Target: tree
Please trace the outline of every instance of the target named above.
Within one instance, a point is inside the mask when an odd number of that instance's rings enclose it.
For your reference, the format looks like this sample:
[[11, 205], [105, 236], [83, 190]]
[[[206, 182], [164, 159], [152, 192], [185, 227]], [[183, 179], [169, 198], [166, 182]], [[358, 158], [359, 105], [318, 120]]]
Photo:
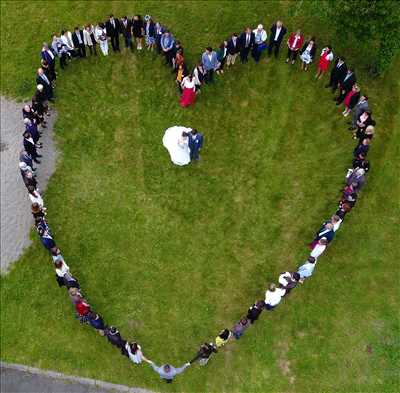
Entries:
[[331, 27], [337, 37], [346, 42], [346, 46], [350, 47], [354, 51], [363, 59], [370, 72], [377, 74], [382, 73], [389, 68], [394, 58], [399, 54], [400, 48], [400, 3], [396, 0], [312, 0], [310, 3], [313, 14], [323, 19], [324, 23]]

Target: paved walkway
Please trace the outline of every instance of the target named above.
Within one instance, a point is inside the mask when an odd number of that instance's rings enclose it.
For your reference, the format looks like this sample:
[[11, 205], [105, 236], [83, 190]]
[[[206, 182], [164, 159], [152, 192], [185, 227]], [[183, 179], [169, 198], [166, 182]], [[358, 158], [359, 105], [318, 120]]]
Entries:
[[[1, 181], [0, 208], [1, 224], [0, 241], [1, 245], [0, 260], [1, 273], [5, 273], [12, 262], [18, 259], [26, 247], [30, 246], [29, 232], [33, 224], [33, 220], [30, 211], [30, 201], [25, 187], [22, 180], [18, 164], [19, 158], [19, 153], [23, 147], [22, 140], [22, 135], [25, 128], [22, 118], [22, 108], [24, 104], [15, 102], [1, 97], [0, 101], [1, 109], [0, 113], [1, 123], [0, 156], [0, 175]], [[53, 111], [48, 119], [48, 128], [44, 131], [41, 139], [44, 147], [40, 151], [43, 157], [39, 166], [37, 178], [41, 193], [45, 188], [49, 179], [55, 168], [56, 162], [56, 150], [53, 139], [53, 127], [57, 114]]]
[[60, 373], [50, 371], [46, 371], [26, 366], [1, 362], [0, 366], [1, 376], [1, 393], [115, 393], [119, 392], [130, 393], [155, 393], [148, 390], [139, 388], [133, 388], [123, 385], [118, 385], [90, 379], [64, 375]]

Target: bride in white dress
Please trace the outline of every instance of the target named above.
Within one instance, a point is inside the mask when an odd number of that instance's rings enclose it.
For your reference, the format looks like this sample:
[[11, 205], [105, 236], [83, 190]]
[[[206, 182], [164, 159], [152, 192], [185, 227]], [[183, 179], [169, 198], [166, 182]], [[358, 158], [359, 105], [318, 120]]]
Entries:
[[186, 165], [190, 163], [190, 150], [188, 144], [189, 140], [188, 135], [192, 129], [180, 126], [175, 126], [167, 129], [165, 132], [163, 139], [163, 143], [164, 147], [168, 150], [172, 162], [177, 165], [181, 166]]

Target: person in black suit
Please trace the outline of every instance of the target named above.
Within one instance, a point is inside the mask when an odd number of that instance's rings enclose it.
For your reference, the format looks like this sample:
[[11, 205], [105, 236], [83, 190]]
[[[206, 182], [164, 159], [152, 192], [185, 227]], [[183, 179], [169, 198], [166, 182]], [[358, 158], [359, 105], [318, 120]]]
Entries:
[[353, 86], [356, 82], [356, 77], [355, 73], [353, 69], [349, 67], [345, 76], [343, 79], [343, 81], [339, 83], [340, 87], [340, 92], [339, 96], [335, 99], [336, 101], [336, 105], [340, 105], [349, 91], [351, 91]]
[[125, 46], [128, 50], [129, 47], [131, 51], [133, 51], [132, 34], [132, 20], [127, 18], [127, 16], [124, 16], [121, 21], [120, 28], [121, 26], [121, 32], [125, 40]]
[[43, 85], [44, 90], [46, 97], [48, 101], [54, 101], [53, 87], [52, 86], [51, 82], [47, 77], [44, 72], [43, 68], [39, 68], [37, 73], [36, 84], [39, 85]]
[[283, 25], [282, 21], [277, 21], [276, 23], [272, 25], [270, 30], [271, 32], [270, 40], [268, 50], [269, 55], [273, 54], [272, 53], [273, 47], [274, 49], [274, 53], [276, 58], [278, 57], [280, 46], [283, 38], [287, 31], [287, 30]]
[[72, 39], [74, 46], [78, 51], [79, 56], [82, 57], [86, 57], [86, 51], [85, 47], [83, 34], [83, 30], [80, 30], [79, 27], [75, 27], [74, 31], [72, 34]]
[[248, 56], [250, 51], [253, 47], [255, 42], [255, 36], [251, 29], [251, 28], [248, 27], [240, 34], [239, 39], [239, 47], [241, 62], [244, 63], [248, 62]]
[[114, 18], [112, 14], [111, 14], [108, 21], [106, 23], [106, 33], [108, 37], [110, 37], [112, 48], [114, 52], [116, 51], [120, 51], [119, 44], [120, 23], [119, 19]]
[[239, 46], [238, 37], [236, 33], [234, 33], [228, 41], [227, 44], [227, 66], [234, 65], [237, 55], [239, 52]]
[[329, 88], [331, 88], [333, 93], [334, 92], [335, 92], [337, 88], [343, 81], [347, 74], [347, 66], [345, 62], [343, 57], [338, 57], [335, 62], [333, 67], [331, 71], [329, 83], [324, 87]]
[[23, 135], [24, 139], [23, 140], [23, 145], [26, 152], [31, 156], [33, 161], [38, 164], [40, 164], [40, 162], [37, 158], [43, 157], [37, 153], [36, 145], [33, 140], [32, 136], [29, 132], [25, 132]]

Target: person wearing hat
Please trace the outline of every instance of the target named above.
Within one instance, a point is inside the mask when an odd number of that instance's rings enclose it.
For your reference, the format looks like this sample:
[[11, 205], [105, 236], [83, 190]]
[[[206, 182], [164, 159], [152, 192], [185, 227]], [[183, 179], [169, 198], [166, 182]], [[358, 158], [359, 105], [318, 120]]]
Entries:
[[254, 44], [252, 52], [252, 56], [257, 64], [260, 61], [261, 55], [264, 50], [268, 48], [266, 43], [267, 39], [267, 33], [264, 29], [262, 24], [259, 24], [255, 30], [253, 30], [254, 36]]
[[155, 25], [150, 15], [145, 15], [144, 20], [144, 29], [145, 41], [147, 50], [153, 51], [156, 44], [155, 31]]

